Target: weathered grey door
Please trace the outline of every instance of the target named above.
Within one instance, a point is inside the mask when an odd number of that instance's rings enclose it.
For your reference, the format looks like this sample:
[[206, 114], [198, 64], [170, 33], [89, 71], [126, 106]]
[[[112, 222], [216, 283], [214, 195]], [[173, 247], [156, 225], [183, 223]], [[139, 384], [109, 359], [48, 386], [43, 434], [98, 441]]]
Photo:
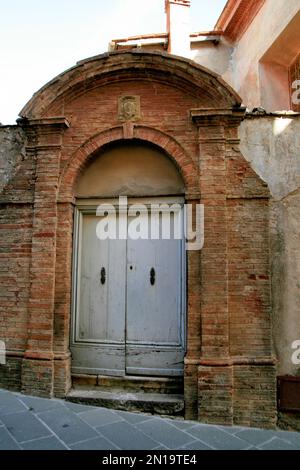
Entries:
[[71, 349], [72, 353], [72, 364], [74, 372], [96, 374], [123, 375], [125, 368], [125, 321], [124, 308], [126, 296], [126, 240], [100, 240], [96, 234], [97, 225], [102, 218], [95, 215], [95, 209], [78, 211], [76, 219], [77, 231], [75, 243], [73, 296], [74, 302], [74, 313]]
[[[184, 322], [184, 310], [182, 290], [184, 273], [182, 245], [182, 239], [174, 239], [173, 234], [174, 230], [170, 230], [171, 239], [161, 239], [133, 240], [128, 237], [127, 246], [127, 274], [126, 297], [126, 372], [131, 375], [135, 374], [164, 376], [165, 375], [181, 375], [183, 368]], [[174, 214], [172, 218], [174, 223]]]
[[[181, 239], [153, 239], [99, 240], [96, 235], [96, 229], [99, 219], [92, 210], [83, 209], [78, 211], [77, 236], [74, 260], [74, 319], [72, 333], [72, 367], [74, 372], [113, 375], [154, 375], [159, 376], [182, 375], [183, 371], [184, 345], [184, 260], [183, 243]], [[128, 226], [131, 220], [129, 216]]]

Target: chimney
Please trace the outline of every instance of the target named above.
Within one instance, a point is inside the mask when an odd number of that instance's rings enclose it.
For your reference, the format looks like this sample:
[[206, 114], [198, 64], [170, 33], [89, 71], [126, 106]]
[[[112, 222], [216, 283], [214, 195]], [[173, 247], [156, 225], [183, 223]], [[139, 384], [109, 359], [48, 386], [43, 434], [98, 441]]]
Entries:
[[168, 52], [171, 54], [187, 57], [191, 56], [190, 55], [190, 0], [165, 0], [165, 6], [167, 18], [167, 32], [169, 40], [168, 43]]

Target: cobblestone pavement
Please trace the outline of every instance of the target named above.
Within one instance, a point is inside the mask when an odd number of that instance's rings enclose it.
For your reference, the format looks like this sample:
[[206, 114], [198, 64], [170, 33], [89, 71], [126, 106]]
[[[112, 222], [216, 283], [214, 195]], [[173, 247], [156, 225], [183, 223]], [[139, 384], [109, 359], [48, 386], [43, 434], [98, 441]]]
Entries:
[[228, 427], [207, 425], [195, 422], [120, 411], [75, 404], [57, 399], [44, 399], [22, 395], [4, 390], [0, 390], [0, 450], [7, 450], [77, 450], [153, 450], [157, 449], [192, 450], [251, 450], [255, 449], [266, 450], [300, 450], [300, 433], [295, 432], [275, 431], [238, 427]]

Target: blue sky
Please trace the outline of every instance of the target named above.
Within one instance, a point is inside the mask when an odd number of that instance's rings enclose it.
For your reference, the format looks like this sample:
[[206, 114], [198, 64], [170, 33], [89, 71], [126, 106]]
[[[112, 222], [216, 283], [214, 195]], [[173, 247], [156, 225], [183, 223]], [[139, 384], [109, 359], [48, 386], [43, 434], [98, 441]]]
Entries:
[[[0, 0], [0, 123], [5, 124], [14, 123], [22, 107], [38, 89], [55, 76], [75, 64], [78, 60], [105, 52], [110, 39], [154, 32], [165, 32], [164, 0]], [[192, 0], [191, 13], [191, 31], [200, 31], [212, 29], [227, 0]]]

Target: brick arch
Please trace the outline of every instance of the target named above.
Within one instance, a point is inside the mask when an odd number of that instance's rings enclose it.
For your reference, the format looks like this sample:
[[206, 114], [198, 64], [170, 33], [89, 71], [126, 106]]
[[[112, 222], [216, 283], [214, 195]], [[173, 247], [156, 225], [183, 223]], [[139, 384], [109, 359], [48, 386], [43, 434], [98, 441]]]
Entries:
[[220, 76], [191, 60], [157, 51], [148, 52], [143, 50], [139, 51], [112, 52], [93, 57], [79, 62], [75, 66], [54, 78], [36, 93], [20, 112], [21, 118], [35, 119], [47, 116], [59, 109], [63, 109], [65, 104], [91, 89], [116, 82], [125, 81], [134, 77], [135, 80], [144, 79], [166, 83], [178, 88], [195, 97], [207, 108], [231, 109], [240, 105], [242, 101], [239, 96]]
[[[76, 151], [71, 158], [60, 179], [58, 198], [60, 201], [73, 200], [73, 188], [81, 172], [91, 159], [104, 145], [115, 142], [120, 141], [124, 139], [123, 126], [118, 126], [106, 130], [92, 137], [88, 140], [80, 147]], [[154, 144], [169, 156], [179, 171], [183, 178], [187, 194], [192, 194], [194, 195], [198, 193], [197, 169], [192, 159], [178, 142], [172, 137], [154, 128], [138, 125], [134, 127], [133, 138], [137, 139], [143, 142]]]

